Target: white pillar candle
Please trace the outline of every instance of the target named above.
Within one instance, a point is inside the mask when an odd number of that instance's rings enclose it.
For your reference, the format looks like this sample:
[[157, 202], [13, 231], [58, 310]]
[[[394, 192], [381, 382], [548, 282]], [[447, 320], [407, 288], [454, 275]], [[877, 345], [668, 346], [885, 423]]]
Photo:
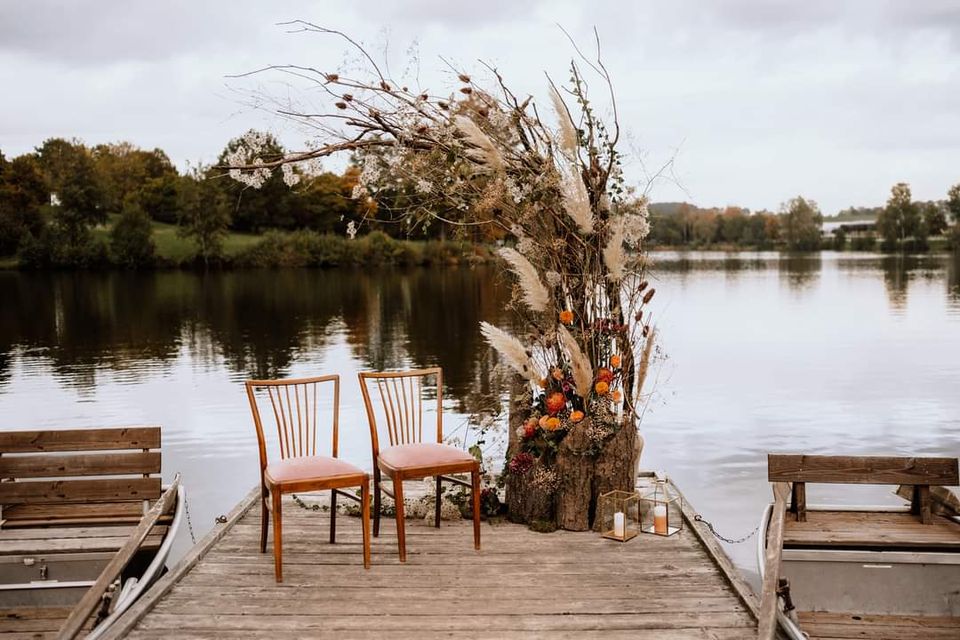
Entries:
[[667, 507], [663, 504], [656, 504], [654, 507], [654, 530], [656, 534], [664, 535], [668, 533], [667, 518]]
[[625, 513], [617, 511], [614, 515], [614, 535], [618, 537], [624, 537], [625, 533]]

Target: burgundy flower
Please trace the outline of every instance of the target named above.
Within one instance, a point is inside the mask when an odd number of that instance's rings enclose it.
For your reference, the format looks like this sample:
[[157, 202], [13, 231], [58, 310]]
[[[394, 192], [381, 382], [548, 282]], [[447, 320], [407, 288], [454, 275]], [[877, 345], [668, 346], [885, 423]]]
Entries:
[[522, 452], [515, 455], [508, 464], [508, 468], [511, 473], [518, 475], [522, 475], [528, 472], [532, 467], [534, 463], [534, 458], [530, 453]]

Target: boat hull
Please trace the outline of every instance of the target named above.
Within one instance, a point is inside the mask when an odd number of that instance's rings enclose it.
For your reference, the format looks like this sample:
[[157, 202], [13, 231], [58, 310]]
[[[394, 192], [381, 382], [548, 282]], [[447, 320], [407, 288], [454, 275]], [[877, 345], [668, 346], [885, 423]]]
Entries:
[[[960, 553], [945, 551], [892, 551], [807, 547], [802, 548], [783, 548], [780, 576], [789, 580], [791, 598], [797, 611], [808, 612], [848, 612], [854, 615], [960, 617]], [[800, 624], [782, 611], [782, 597], [778, 602], [778, 620], [781, 627], [792, 640], [807, 640]], [[762, 516], [757, 551], [758, 569], [762, 580], [764, 573], [764, 550], [772, 509], [769, 505]], [[870, 511], [869, 506], [856, 509]]]

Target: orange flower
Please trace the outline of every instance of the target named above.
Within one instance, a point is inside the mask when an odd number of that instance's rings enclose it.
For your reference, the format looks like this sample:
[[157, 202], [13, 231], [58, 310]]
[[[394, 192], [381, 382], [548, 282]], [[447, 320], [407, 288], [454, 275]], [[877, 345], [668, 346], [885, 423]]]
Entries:
[[598, 369], [596, 377], [598, 381], [609, 383], [613, 380], [614, 376], [613, 372], [609, 368], [602, 367]]
[[621, 365], [621, 357], [618, 355], [613, 355], [610, 360], [610, 366], [613, 368], [619, 368]]
[[542, 378], [539, 382], [539, 386], [544, 389], [548, 388], [547, 387], [547, 380], [546, 378]]
[[548, 415], [542, 415], [538, 423], [541, 428], [546, 428], [549, 417]]
[[575, 410], [571, 412], [569, 420], [573, 423], [579, 423], [584, 419], [585, 415], [583, 411]]
[[562, 324], [568, 324], [568, 325], [573, 323], [574, 317], [573, 312], [569, 310], [565, 310], [560, 312], [559, 319]]
[[564, 374], [562, 370], [558, 368], [554, 368], [551, 374], [554, 379], [561, 382], [564, 378]]
[[563, 393], [556, 391], [549, 394], [545, 401], [546, 408], [549, 415], [555, 415], [566, 406], [566, 398]]
[[614, 390], [611, 395], [613, 401], [617, 403], [621, 402], [622, 397], [622, 393], [619, 389], [618, 390]]
[[560, 427], [560, 420], [555, 417], [549, 417], [546, 424], [546, 429], [553, 431]]
[[605, 395], [609, 390], [609, 384], [604, 381], [600, 381], [595, 384], [595, 390], [597, 394], [601, 395]]

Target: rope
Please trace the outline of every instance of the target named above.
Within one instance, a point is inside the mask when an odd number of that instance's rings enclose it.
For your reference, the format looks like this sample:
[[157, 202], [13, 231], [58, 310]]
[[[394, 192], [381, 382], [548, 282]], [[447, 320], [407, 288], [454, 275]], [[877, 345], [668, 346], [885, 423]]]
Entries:
[[184, 500], [185, 512], [187, 520], [189, 534], [191, 538], [192, 544], [195, 545], [197, 541], [192, 523], [190, 510], [189, 503], [189, 499], [184, 491]]
[[727, 538], [717, 532], [711, 523], [698, 514], [693, 517], [696, 522], [701, 522], [706, 525], [712, 534], [721, 541], [731, 544], [737, 544], [742, 543], [750, 539], [758, 532], [760, 525], [754, 528], [752, 532], [738, 539], [733, 539]]

